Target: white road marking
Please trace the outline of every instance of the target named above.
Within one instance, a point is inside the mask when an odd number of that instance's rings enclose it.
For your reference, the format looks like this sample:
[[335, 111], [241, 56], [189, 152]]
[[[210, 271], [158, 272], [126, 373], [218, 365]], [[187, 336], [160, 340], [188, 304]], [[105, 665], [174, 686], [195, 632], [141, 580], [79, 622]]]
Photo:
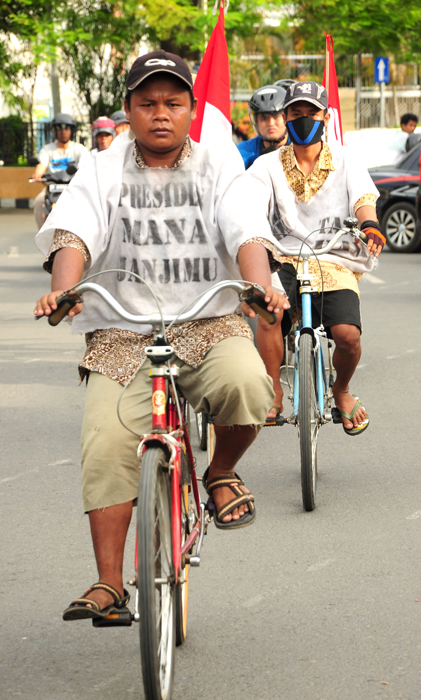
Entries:
[[[16, 480], [16, 479], [27, 476], [28, 474], [35, 473], [39, 472], [39, 468], [34, 468], [36, 469], [29, 470], [25, 472], [20, 473], [13, 476], [4, 478], [0, 480], [0, 484]], [[57, 466], [72, 463], [72, 459], [66, 459], [62, 460], [59, 460], [53, 463], [51, 463], [47, 466]]]
[[406, 518], [406, 519], [410, 520], [414, 520], [420, 518], [421, 516], [421, 510], [415, 512]]
[[329, 559], [311, 566], [306, 570], [309, 572], [313, 572], [320, 569], [325, 567], [336, 560], [332, 559]]
[[251, 608], [257, 606], [265, 599], [265, 595], [257, 595], [249, 599], [242, 602], [242, 607]]
[[410, 353], [414, 353], [417, 351], [414, 349], [409, 349], [405, 351], [406, 354]]
[[23, 361], [24, 364], [36, 362], [41, 361], [42, 358], [34, 358], [32, 359]]
[[362, 278], [373, 284], [386, 284], [386, 281], [376, 276], [371, 273], [365, 273], [364, 278]]
[[20, 473], [11, 477], [4, 478], [0, 480], [0, 484], [16, 480], [17, 479], [26, 476], [27, 474], [34, 473], [38, 472], [39, 470], [40, 469], [36, 468], [22, 473]]
[[357, 366], [357, 369], [365, 368], [367, 365], [365, 364], [361, 364]]
[[393, 355], [391, 356], [387, 356], [386, 359], [388, 360], [395, 359], [399, 358], [399, 355]]

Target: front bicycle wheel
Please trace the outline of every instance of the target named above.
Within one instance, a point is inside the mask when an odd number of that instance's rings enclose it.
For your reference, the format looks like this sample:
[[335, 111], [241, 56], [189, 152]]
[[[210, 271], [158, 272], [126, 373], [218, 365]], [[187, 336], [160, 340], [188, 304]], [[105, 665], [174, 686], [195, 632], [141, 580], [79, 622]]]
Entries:
[[298, 422], [300, 445], [301, 469], [301, 481], [303, 506], [306, 511], [311, 511], [315, 508], [316, 502], [317, 458], [317, 440], [320, 421], [316, 390], [315, 361], [313, 347], [313, 337], [306, 333], [300, 336], [299, 347], [299, 365], [298, 369], [299, 381], [299, 399]]
[[138, 535], [138, 599], [140, 618], [140, 646], [145, 696], [150, 700], [170, 700], [174, 674], [175, 632], [174, 576], [172, 556], [171, 508], [168, 461], [161, 447], [149, 447], [143, 455], [139, 488], [137, 523]]
[[[188, 593], [189, 587], [189, 564], [182, 561], [181, 575], [175, 587], [176, 645], [179, 646], [185, 641], [187, 634]], [[181, 510], [181, 544], [184, 544], [190, 531], [188, 514], [189, 504], [189, 489], [188, 485], [182, 485]]]

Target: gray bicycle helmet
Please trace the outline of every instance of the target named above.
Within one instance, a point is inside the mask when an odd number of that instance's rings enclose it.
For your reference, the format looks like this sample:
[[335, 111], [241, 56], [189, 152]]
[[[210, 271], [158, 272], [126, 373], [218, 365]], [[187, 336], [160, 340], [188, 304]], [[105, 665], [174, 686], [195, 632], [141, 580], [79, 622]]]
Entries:
[[286, 90], [292, 85], [293, 85], [299, 81], [292, 79], [280, 79], [273, 84], [280, 87], [281, 87], [285, 90]]
[[53, 132], [54, 137], [57, 138], [57, 131], [59, 127], [63, 125], [68, 128], [71, 128], [71, 139], [73, 140], [75, 136], [77, 128], [76, 122], [72, 116], [66, 113], [57, 113], [52, 120], [51, 125]]
[[120, 110], [113, 113], [110, 118], [113, 120], [116, 126], [120, 124], [125, 123], [129, 124], [130, 123], [126, 116], [125, 112], [122, 110]]
[[261, 136], [258, 128], [257, 119], [257, 114], [268, 113], [278, 114], [283, 111], [283, 105], [286, 91], [283, 87], [275, 85], [267, 85], [260, 88], [254, 92], [248, 104], [250, 120], [257, 134]]

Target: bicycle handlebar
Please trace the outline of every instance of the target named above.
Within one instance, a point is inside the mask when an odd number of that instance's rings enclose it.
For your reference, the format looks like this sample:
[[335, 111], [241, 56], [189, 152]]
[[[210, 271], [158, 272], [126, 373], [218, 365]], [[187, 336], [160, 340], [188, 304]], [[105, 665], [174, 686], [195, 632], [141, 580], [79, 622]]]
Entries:
[[264, 295], [266, 290], [256, 284], [237, 281], [223, 281], [208, 289], [190, 309], [179, 315], [174, 314], [162, 316], [158, 313], [147, 316], [136, 315], [126, 311], [112, 295], [103, 287], [95, 283], [87, 282], [82, 282], [68, 292], [64, 292], [56, 299], [57, 307], [47, 318], [50, 325], [55, 326], [59, 323], [75, 304], [81, 303], [81, 295], [87, 291], [95, 292], [124, 320], [133, 323], [156, 326], [161, 324], [162, 320], [165, 324], [174, 323], [180, 324], [193, 320], [218, 293], [225, 289], [232, 289], [238, 293], [240, 301], [244, 301], [248, 304], [271, 325], [278, 319], [274, 313], [267, 310], [267, 305], [263, 298], [258, 295], [256, 291]]
[[[357, 223], [351, 227], [347, 227], [340, 229], [324, 247], [319, 249], [314, 249], [303, 240], [298, 250], [292, 250], [284, 247], [279, 241], [275, 240], [275, 244], [279, 251], [284, 255], [290, 256], [290, 257], [307, 255], [314, 255], [318, 256], [326, 254], [330, 252], [343, 235], [350, 234], [365, 245], [368, 239], [366, 235], [357, 228]], [[303, 253], [304, 248], [310, 249], [311, 253]]]

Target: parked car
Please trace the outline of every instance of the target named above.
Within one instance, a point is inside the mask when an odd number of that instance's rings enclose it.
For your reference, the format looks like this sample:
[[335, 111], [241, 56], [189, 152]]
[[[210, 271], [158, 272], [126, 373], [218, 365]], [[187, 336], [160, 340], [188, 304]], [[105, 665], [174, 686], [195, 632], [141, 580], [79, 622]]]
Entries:
[[416, 203], [416, 197], [420, 183], [420, 163], [421, 141], [409, 151], [403, 155], [397, 163], [388, 166], [384, 165], [368, 169], [370, 174], [380, 193], [380, 197], [377, 201], [377, 215], [389, 247], [393, 252], [410, 253], [421, 247], [421, 228], [417, 214]]

